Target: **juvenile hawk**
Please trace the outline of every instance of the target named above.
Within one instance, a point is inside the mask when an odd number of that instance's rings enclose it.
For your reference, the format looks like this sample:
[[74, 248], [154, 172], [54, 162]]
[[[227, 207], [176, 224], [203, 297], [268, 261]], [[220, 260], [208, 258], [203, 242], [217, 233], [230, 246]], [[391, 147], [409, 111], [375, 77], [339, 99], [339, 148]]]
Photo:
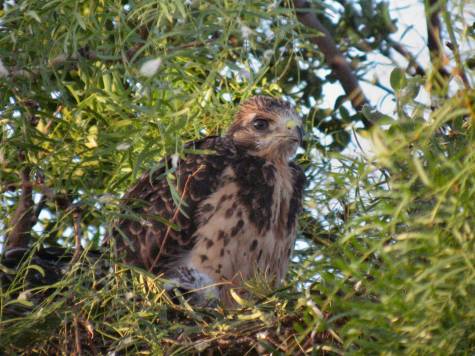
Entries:
[[[290, 105], [282, 100], [265, 96], [255, 96], [241, 105], [233, 123], [224, 137], [210, 136], [190, 144], [189, 148], [197, 150], [195, 154], [189, 153], [178, 161], [172, 159], [164, 160], [159, 169], [143, 175], [124, 197], [123, 209], [124, 217], [114, 227], [113, 236], [118, 254], [128, 263], [140, 266], [154, 273], [161, 273], [181, 288], [189, 290], [200, 289], [204, 292], [195, 293], [201, 302], [207, 294], [216, 296], [225, 304], [232, 304], [227, 290], [260, 273], [264, 273], [277, 285], [284, 278], [296, 236], [296, 219], [302, 205], [302, 196], [305, 179], [302, 169], [289, 160], [303, 140], [302, 122]], [[179, 202], [176, 193], [174, 200], [166, 175], [171, 170], [175, 173]]]

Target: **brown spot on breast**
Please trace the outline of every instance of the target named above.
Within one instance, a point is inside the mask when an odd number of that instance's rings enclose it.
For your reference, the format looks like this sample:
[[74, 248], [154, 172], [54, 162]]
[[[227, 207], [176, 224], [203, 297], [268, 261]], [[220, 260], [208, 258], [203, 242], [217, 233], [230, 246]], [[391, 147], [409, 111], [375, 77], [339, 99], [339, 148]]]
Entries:
[[214, 242], [210, 239], [206, 239], [206, 246], [208, 249], [213, 246]]
[[241, 218], [236, 225], [232, 228], [231, 232], [231, 236], [235, 236], [241, 230], [244, 225], [244, 222]]
[[212, 204], [208, 203], [204, 205], [203, 205], [201, 209], [201, 212], [206, 213], [211, 211], [215, 208], [214, 207]]
[[224, 253], [225, 251], [223, 247], [220, 251], [220, 256], [224, 256]]
[[233, 197], [233, 194], [223, 194], [220, 198], [217, 205], [216, 210], [220, 210], [221, 207], [224, 202]]
[[218, 235], [218, 240], [224, 239], [225, 237], [225, 232], [223, 230], [219, 230]]
[[225, 218], [229, 218], [232, 217], [234, 210], [235, 209], [231, 207], [227, 209], [225, 213]]
[[262, 248], [259, 252], [257, 259], [257, 262], [259, 262], [262, 256], [263, 251]]
[[201, 253], [200, 258], [202, 263], [207, 260], [208, 260], [208, 257], [206, 255], [202, 254]]
[[258, 244], [258, 242], [255, 238], [255, 240], [253, 240], [250, 246], [250, 251], [254, 251], [256, 248]]

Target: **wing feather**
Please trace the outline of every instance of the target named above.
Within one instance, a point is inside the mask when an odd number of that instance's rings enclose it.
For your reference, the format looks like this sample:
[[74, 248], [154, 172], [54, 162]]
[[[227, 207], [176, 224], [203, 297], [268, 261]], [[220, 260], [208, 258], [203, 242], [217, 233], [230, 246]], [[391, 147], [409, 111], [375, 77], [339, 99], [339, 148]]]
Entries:
[[293, 192], [290, 200], [289, 211], [289, 215], [287, 221], [287, 227], [288, 231], [291, 231], [296, 223], [297, 217], [302, 210], [303, 202], [303, 197], [304, 189], [306, 182], [306, 177], [304, 172], [302, 168], [294, 162], [292, 160], [289, 164], [291, 170], [293, 183]]
[[[164, 160], [159, 164], [159, 168], [151, 172], [145, 173], [129, 191], [123, 196], [122, 210], [122, 217], [114, 226], [112, 235], [116, 243], [116, 250], [126, 263], [137, 265], [155, 273], [160, 271], [172, 261], [191, 249], [194, 244], [193, 234], [197, 227], [196, 217], [199, 204], [215, 191], [220, 183], [221, 176], [224, 170], [236, 156], [237, 152], [236, 148], [229, 138], [212, 136], [186, 145], [187, 152], [191, 149], [197, 150], [198, 154], [189, 153], [176, 162], [176, 169], [174, 173], [176, 178], [176, 187], [171, 187], [165, 178], [172, 168], [171, 159]], [[179, 199], [174, 199], [172, 189], [175, 189]], [[204, 153], [210, 151], [214, 152], [210, 154]]]

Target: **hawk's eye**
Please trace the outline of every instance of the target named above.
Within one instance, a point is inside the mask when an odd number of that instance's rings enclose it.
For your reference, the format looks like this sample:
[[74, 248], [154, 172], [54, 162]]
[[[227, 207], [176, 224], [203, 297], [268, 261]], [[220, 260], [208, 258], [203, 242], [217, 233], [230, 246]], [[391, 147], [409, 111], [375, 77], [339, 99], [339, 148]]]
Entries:
[[252, 123], [254, 128], [257, 130], [264, 130], [268, 128], [269, 124], [270, 123], [266, 120], [261, 118], [255, 118]]

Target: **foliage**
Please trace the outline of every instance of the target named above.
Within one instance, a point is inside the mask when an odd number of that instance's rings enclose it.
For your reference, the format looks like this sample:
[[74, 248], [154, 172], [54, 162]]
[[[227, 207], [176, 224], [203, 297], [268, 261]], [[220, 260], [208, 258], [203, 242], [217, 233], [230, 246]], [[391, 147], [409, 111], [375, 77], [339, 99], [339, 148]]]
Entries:
[[[474, 245], [475, 177], [475, 92], [470, 86], [472, 53], [465, 53], [457, 42], [473, 38], [473, 26], [464, 22], [465, 2], [444, 2], [439, 10], [453, 51], [442, 64], [434, 61], [431, 68], [420, 69], [411, 58], [391, 72], [389, 93], [396, 101], [395, 115], [383, 114], [368, 105], [358, 112], [351, 109], [346, 96], [337, 97], [332, 108], [321, 107], [324, 84], [339, 80], [334, 71], [329, 71], [322, 54], [310, 40], [316, 32], [300, 24], [290, 2], [240, 1], [21, 1], [4, 2], [0, 15], [0, 185], [0, 239], [4, 245], [23, 191], [32, 186], [36, 219], [30, 238], [35, 250], [41, 245], [73, 247], [78, 236], [86, 249], [97, 249], [116, 214], [119, 197], [145, 170], [152, 169], [163, 156], [183, 153], [183, 142], [206, 135], [223, 133], [238, 102], [256, 93], [285, 96], [306, 116], [307, 134], [304, 153], [297, 155], [309, 178], [304, 213], [300, 220], [301, 234], [286, 286], [272, 293], [261, 281], [249, 282], [249, 300], [239, 300], [241, 309], [193, 308], [179, 295], [173, 298], [163, 292], [161, 278], [120, 264], [112, 264], [112, 273], [97, 274], [97, 262], [87, 262], [85, 255], [68, 269], [64, 278], [55, 285], [24, 291], [23, 278], [34, 266], [25, 261], [13, 284], [0, 297], [0, 350], [9, 353], [106, 353], [110, 352], [183, 354], [211, 350], [229, 354], [252, 352], [293, 354], [319, 352], [373, 354], [467, 354], [475, 352], [475, 250]], [[377, 66], [369, 54], [377, 53], [391, 59], [402, 45], [392, 38], [398, 24], [390, 12], [388, 3], [377, 1], [342, 1], [311, 1], [311, 11], [324, 24], [361, 81]], [[348, 153], [361, 136], [371, 140], [374, 153], [354, 155]], [[370, 130], [360, 130], [362, 117], [376, 123]], [[430, 103], [421, 102], [417, 94], [423, 90], [430, 94]], [[19, 181], [24, 171], [28, 179]]]
[[[344, 341], [344, 349], [367, 353], [458, 354], [473, 352], [475, 345], [474, 300], [470, 297], [475, 292], [474, 257], [474, 228], [472, 216], [474, 209], [474, 132], [473, 123], [475, 91], [459, 91], [456, 97], [447, 100], [426, 119], [415, 117], [403, 117], [384, 128], [375, 128], [372, 133], [376, 154], [373, 160], [351, 161], [334, 173], [332, 185], [335, 190], [321, 188], [320, 194], [343, 200], [353, 197], [344, 223], [337, 228], [338, 240], [327, 244], [315, 254], [319, 263], [308, 262], [305, 273], [306, 278], [317, 275], [321, 277], [310, 287], [315, 304], [334, 317], [332, 322], [345, 324], [339, 331], [339, 335]], [[376, 176], [375, 167], [385, 173]], [[347, 192], [342, 192], [341, 186], [347, 186]]]

